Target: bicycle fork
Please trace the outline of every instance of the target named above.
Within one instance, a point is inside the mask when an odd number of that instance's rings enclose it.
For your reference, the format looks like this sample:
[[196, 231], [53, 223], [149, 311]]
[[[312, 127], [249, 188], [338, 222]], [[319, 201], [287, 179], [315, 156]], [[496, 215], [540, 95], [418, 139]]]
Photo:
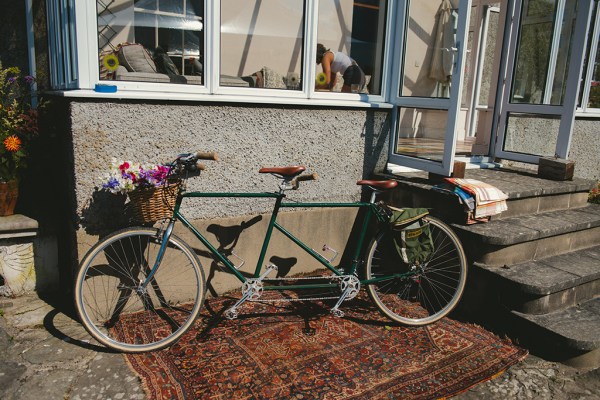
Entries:
[[[175, 220], [171, 220], [164, 231], [162, 233], [162, 240], [160, 248], [153, 266], [151, 270], [148, 274], [144, 282], [140, 282], [138, 290], [145, 291], [146, 288], [151, 281], [163, 259], [171, 235], [175, 224]], [[160, 230], [157, 239], [161, 239]]]

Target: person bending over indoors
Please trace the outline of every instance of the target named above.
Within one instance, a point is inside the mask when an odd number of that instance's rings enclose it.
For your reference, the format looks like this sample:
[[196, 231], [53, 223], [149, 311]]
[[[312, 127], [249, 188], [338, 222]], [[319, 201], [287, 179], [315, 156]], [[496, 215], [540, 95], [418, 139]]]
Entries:
[[317, 46], [316, 64], [322, 64], [323, 72], [325, 76], [324, 82], [317, 84], [317, 89], [327, 89], [332, 90], [336, 82], [338, 71], [342, 76], [344, 81], [342, 91], [347, 93], [354, 92], [361, 92], [365, 84], [365, 74], [355, 61], [350, 57], [340, 52], [333, 52], [320, 43]]

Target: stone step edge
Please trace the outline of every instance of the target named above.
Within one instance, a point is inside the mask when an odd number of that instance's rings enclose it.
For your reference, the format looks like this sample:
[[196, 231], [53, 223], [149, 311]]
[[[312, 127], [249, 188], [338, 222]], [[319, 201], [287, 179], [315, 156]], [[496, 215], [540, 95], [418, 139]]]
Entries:
[[[539, 213], [527, 216], [519, 216], [495, 220], [489, 222], [470, 225], [464, 225], [452, 223], [452, 227], [463, 240], [477, 240], [481, 243], [502, 246], [507, 246], [589, 229], [600, 226], [600, 205], [589, 204], [585, 207]], [[527, 219], [535, 218], [537, 220], [544, 218], [552, 222], [551, 229], [544, 232], [532, 227], [535, 221], [531, 221], [527, 224]], [[513, 228], [514, 232], [510, 233], [507, 228]]]
[[[536, 315], [527, 314], [516, 311], [509, 311], [513, 316], [527, 323], [532, 327], [552, 335], [563, 344], [573, 349], [580, 351], [592, 351], [600, 348], [600, 335], [594, 333], [600, 332], [600, 313], [594, 312], [593, 309], [600, 310], [600, 297], [587, 301], [579, 305], [562, 310], [546, 314]], [[594, 339], [585, 335], [591, 333]], [[568, 332], [568, 328], [573, 328]]]
[[[553, 185], [550, 187], [545, 187], [540, 183], [539, 187], [525, 189], [521, 190], [513, 190], [509, 191], [505, 190], [505, 194], [508, 196], [508, 200], [519, 200], [534, 197], [559, 195], [573, 193], [588, 192], [596, 186], [596, 182], [592, 180], [580, 179], [575, 179], [571, 181], [565, 181], [560, 185]], [[375, 175], [377, 179], [389, 179], [396, 180], [400, 186], [407, 187], [416, 188], [420, 190], [443, 194], [443, 192], [436, 192], [431, 189], [437, 183], [433, 183], [426, 180], [427, 174], [423, 173], [406, 174], [405, 176], [400, 176], [388, 173], [381, 172]], [[551, 182], [556, 184], [556, 181]], [[410, 179], [418, 180], [414, 181]]]
[[[474, 262], [473, 266], [492, 274], [502, 280], [502, 282], [524, 294], [543, 296], [549, 295], [573, 288], [589, 282], [600, 279], [600, 266], [597, 271], [586, 275], [578, 275], [565, 269], [556, 268], [548, 263], [555, 261], [570, 255], [580, 255], [587, 258], [590, 258], [593, 265], [600, 265], [600, 258], [594, 264], [594, 259], [588, 254], [592, 252], [600, 252], [600, 246], [597, 246], [589, 248], [581, 249], [566, 253], [536, 260], [523, 262], [508, 266], [502, 266], [488, 265], [484, 263]], [[566, 280], [553, 284], [536, 284], [520, 282], [513, 279], [503, 272], [510, 269], [514, 270], [520, 267], [527, 268], [526, 266], [533, 264], [549, 271], [555, 271], [564, 274], [573, 275], [572, 279]]]

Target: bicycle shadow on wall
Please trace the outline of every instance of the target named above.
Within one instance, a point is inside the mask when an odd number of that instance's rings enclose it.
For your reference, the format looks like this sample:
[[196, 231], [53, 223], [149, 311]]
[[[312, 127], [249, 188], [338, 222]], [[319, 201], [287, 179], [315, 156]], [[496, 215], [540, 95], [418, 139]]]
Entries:
[[[217, 224], [212, 224], [207, 227], [206, 231], [214, 235], [218, 244], [216, 248], [219, 253], [233, 262], [238, 270], [245, 264], [245, 261], [237, 255], [234, 251], [243, 232], [254, 225], [261, 221], [263, 217], [260, 214], [247, 221], [244, 221], [237, 225], [226, 226]], [[195, 253], [200, 256], [212, 260], [206, 280], [206, 285], [207, 289], [212, 296], [217, 298], [218, 294], [211, 282], [215, 276], [215, 272], [218, 271], [232, 275], [231, 271], [223, 266], [221, 262], [209, 251], [203, 248], [199, 248], [196, 246], [192, 246]], [[238, 271], [247, 278], [251, 278], [253, 274], [242, 271]]]

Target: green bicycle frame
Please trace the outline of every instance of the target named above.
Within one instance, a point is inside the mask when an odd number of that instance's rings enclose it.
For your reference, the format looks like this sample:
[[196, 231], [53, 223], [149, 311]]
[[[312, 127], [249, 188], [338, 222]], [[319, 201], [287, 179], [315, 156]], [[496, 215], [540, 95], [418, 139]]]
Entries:
[[[347, 273], [339, 270], [320, 254], [309, 247], [276, 221], [280, 208], [356, 208], [367, 209], [364, 217], [362, 226], [350, 269], [348, 274], [355, 274], [361, 261], [361, 254], [369, 225], [373, 217], [377, 212], [377, 205], [369, 202], [341, 203], [286, 203], [282, 201], [286, 197], [284, 193], [256, 193], [182, 192], [177, 198], [172, 217], [171, 223], [164, 234], [166, 238], [170, 236], [173, 224], [177, 220], [187, 227], [206, 248], [242, 283], [248, 280], [228, 258], [219, 252], [192, 224], [179, 210], [184, 198], [272, 198], [276, 200], [267, 229], [257, 264], [252, 278], [259, 278], [273, 231], [276, 229], [324, 266], [336, 275], [341, 276]], [[327, 284], [313, 284], [274, 286], [265, 286], [263, 290], [313, 289], [336, 287], [335, 283]], [[369, 284], [392, 279], [409, 276], [409, 272], [360, 281], [361, 284]], [[150, 281], [161, 260], [168, 240], [164, 240], [155, 264], [146, 281]]]

